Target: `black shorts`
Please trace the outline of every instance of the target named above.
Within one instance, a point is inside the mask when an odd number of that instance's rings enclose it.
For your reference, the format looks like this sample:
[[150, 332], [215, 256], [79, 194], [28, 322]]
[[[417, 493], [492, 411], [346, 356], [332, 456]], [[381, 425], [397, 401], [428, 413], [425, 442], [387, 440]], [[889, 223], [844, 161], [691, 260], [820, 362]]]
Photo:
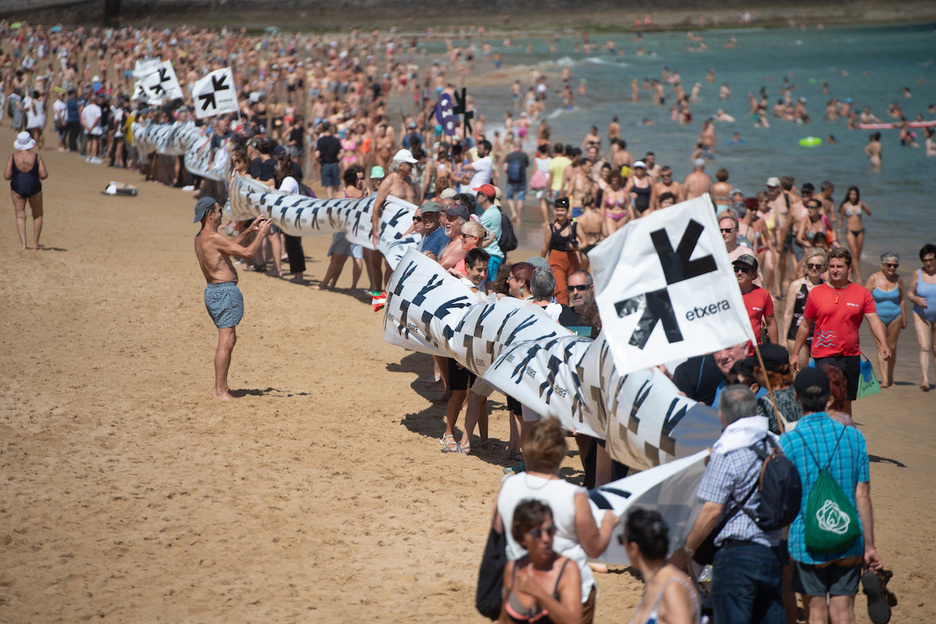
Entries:
[[827, 364], [832, 364], [841, 370], [845, 378], [846, 384], [846, 399], [850, 401], [856, 401], [860, 374], [860, 356], [848, 356], [839, 355], [829, 357], [815, 358], [815, 364], [817, 368], [821, 369]]
[[459, 365], [454, 358], [448, 358], [449, 382], [449, 389], [455, 391], [467, 391], [469, 387], [476, 379], [476, 375], [466, 368]]
[[506, 400], [509, 413], [515, 414], [519, 416], [522, 415], [522, 404], [511, 396], [507, 395]]

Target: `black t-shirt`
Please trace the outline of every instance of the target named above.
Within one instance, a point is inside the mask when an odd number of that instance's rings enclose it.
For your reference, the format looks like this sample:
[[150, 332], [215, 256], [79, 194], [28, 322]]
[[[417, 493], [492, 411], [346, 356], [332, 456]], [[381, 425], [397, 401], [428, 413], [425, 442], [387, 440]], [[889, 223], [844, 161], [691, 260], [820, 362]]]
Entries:
[[525, 152], [518, 150], [508, 154], [505, 158], [507, 165], [507, 177], [509, 183], [522, 184], [526, 184], [526, 171], [529, 166], [529, 158]]
[[297, 147], [301, 149], [304, 144], [304, 133], [302, 128], [298, 127], [293, 129], [289, 132], [288, 139], [288, 143]]
[[558, 319], [559, 324], [568, 329], [578, 336], [594, 338], [598, 335], [594, 327], [585, 323], [581, 319], [581, 315], [570, 306], [562, 305], [562, 310]]
[[212, 134], [210, 145], [210, 149], [216, 150], [222, 147], [228, 139], [230, 139], [233, 135], [233, 131], [229, 131], [225, 134], [220, 134], [216, 132]]
[[251, 176], [259, 180], [264, 181], [274, 179], [276, 175], [277, 164], [275, 159], [271, 158], [264, 160], [260, 157], [259, 157], [252, 160], [248, 171]]
[[708, 354], [690, 358], [678, 366], [672, 375], [675, 386], [688, 397], [710, 406], [713, 405], [717, 389], [724, 379], [724, 375], [718, 367], [712, 354]]
[[319, 138], [316, 145], [316, 150], [320, 152], [320, 162], [324, 164], [338, 163], [338, 154], [342, 150], [340, 140], [333, 135], [326, 135]]

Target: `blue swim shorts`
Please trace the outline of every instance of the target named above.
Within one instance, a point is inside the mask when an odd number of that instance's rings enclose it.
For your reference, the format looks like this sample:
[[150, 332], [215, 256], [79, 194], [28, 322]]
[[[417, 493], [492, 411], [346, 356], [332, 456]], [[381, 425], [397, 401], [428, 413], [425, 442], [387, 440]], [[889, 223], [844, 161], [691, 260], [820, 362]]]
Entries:
[[208, 284], [204, 292], [204, 299], [206, 308], [215, 324], [219, 329], [237, 326], [244, 316], [244, 299], [235, 281], [213, 284]]

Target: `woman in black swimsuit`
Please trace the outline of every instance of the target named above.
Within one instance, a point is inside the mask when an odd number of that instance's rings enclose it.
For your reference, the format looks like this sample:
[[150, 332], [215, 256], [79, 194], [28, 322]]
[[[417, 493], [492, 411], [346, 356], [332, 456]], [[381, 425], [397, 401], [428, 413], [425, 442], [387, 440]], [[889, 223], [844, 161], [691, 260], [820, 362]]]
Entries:
[[626, 196], [633, 202], [634, 219], [644, 216], [655, 209], [657, 204], [657, 200], [652, 181], [647, 174], [646, 166], [643, 161], [636, 161], [633, 167], [634, 174], [628, 180], [624, 188]]
[[38, 154], [34, 154], [30, 151], [36, 144], [27, 131], [19, 133], [14, 144], [14, 152], [10, 157], [6, 165], [4, 176], [11, 184], [11, 196], [16, 214], [17, 229], [21, 244], [20, 250], [27, 250], [25, 206], [28, 201], [32, 211], [35, 249], [42, 249], [39, 242], [42, 226], [43, 209], [41, 180], [46, 179], [48, 175], [44, 162]]

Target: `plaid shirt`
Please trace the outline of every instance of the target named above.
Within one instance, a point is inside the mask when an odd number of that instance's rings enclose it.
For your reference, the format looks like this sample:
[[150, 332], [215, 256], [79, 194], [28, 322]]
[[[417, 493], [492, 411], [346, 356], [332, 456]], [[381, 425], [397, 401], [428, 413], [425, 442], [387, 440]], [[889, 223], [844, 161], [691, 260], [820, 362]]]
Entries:
[[[721, 504], [725, 506], [722, 517], [729, 512], [731, 507], [739, 505], [754, 487], [760, 475], [761, 463], [756, 454], [748, 448], [740, 448], [723, 454], [713, 453], [704, 473], [697, 495], [700, 500]], [[749, 541], [771, 547], [779, 544], [781, 536], [780, 531], [766, 532], [758, 527], [749, 514], [756, 516], [760, 493], [756, 489], [744, 505], [744, 509], [737, 512], [717, 536], [715, 542], [716, 546], [720, 546], [727, 540]]]
[[[790, 554], [797, 561], [812, 565], [820, 564], [847, 557], [864, 555], [863, 535], [846, 551], [839, 553], [814, 553], [806, 549], [804, 538], [805, 522], [804, 518], [809, 494], [821, 471], [828, 466], [830, 473], [856, 510], [856, 485], [861, 482], [869, 482], [869, 460], [864, 436], [857, 428], [843, 426], [823, 412], [804, 415], [797, 423], [796, 428], [780, 437], [779, 444], [786, 455], [795, 464], [800, 476], [803, 488], [801, 511], [792, 524], [788, 537]], [[841, 438], [836, 451], [836, 441], [841, 434]]]

